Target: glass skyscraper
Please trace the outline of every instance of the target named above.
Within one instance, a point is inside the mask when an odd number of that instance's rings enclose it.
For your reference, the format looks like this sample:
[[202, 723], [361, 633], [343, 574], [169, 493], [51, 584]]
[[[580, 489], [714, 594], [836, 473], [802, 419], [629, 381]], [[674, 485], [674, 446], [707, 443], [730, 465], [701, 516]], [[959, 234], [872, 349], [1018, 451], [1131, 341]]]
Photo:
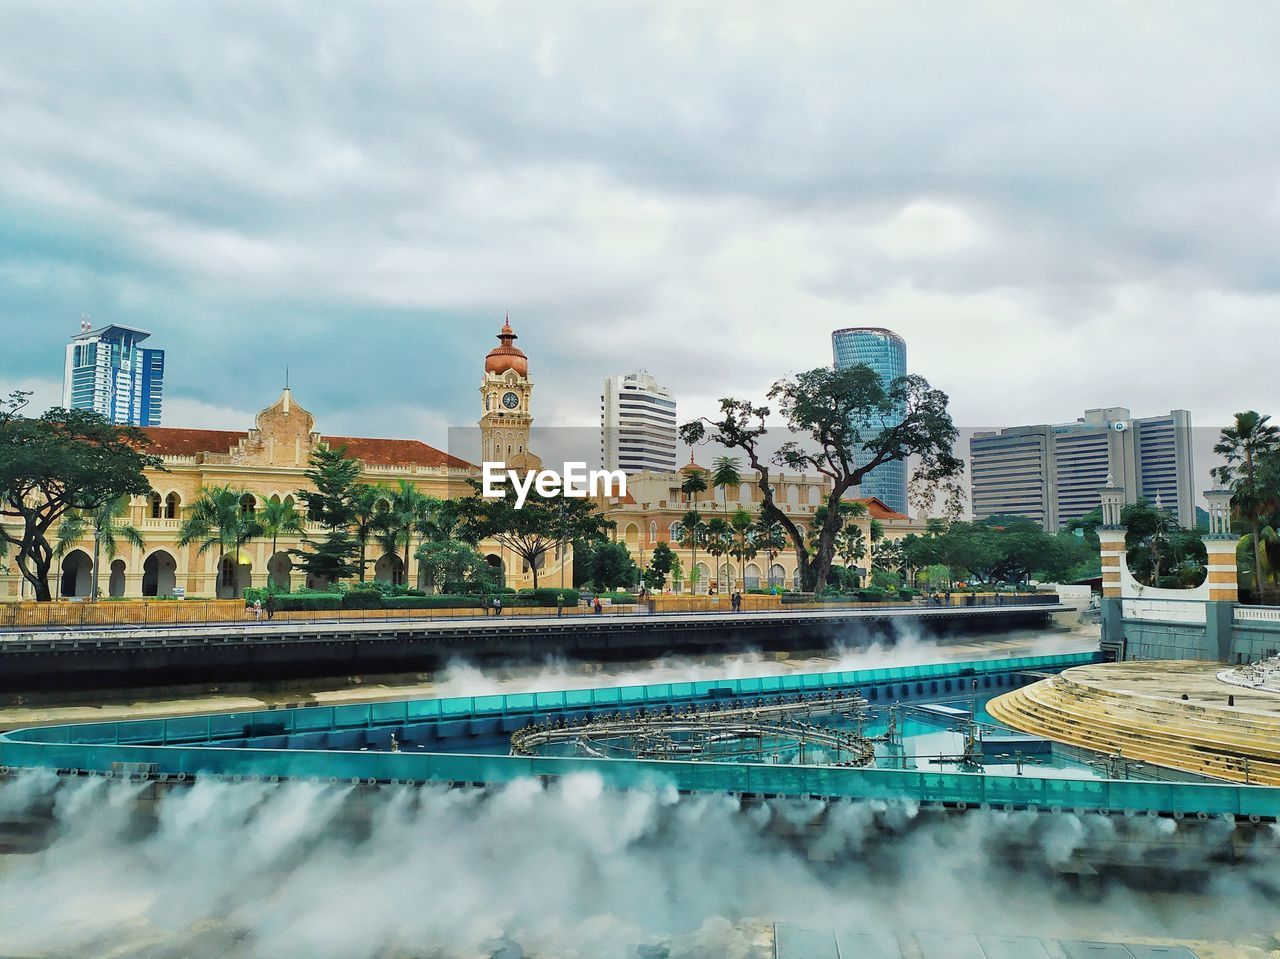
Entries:
[[[883, 328], [846, 328], [832, 332], [833, 359], [836, 369], [843, 369], [858, 364], [865, 364], [877, 373], [886, 386], [895, 379], [906, 374], [907, 370], [905, 341], [894, 332]], [[859, 490], [860, 496], [874, 496], [891, 508], [902, 513], [907, 513], [907, 478], [905, 461], [881, 464], [864, 478]]]
[[147, 332], [122, 326], [112, 325], [95, 330], [83, 322], [80, 333], [73, 337], [65, 351], [63, 408], [93, 410], [117, 425], [158, 426], [161, 419], [165, 357], [164, 350], [142, 348], [139, 344], [151, 335]]

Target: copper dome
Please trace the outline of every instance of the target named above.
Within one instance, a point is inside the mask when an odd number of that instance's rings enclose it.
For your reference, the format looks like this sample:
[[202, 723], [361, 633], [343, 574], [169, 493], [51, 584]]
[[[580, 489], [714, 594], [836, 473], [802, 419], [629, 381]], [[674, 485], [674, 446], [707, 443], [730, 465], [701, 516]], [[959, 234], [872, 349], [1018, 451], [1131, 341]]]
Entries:
[[493, 349], [487, 354], [485, 362], [485, 371], [497, 374], [512, 370], [523, 376], [528, 376], [528, 363], [526, 355], [512, 343], [517, 337], [510, 326], [508, 317], [497, 337], [500, 341], [501, 345]]

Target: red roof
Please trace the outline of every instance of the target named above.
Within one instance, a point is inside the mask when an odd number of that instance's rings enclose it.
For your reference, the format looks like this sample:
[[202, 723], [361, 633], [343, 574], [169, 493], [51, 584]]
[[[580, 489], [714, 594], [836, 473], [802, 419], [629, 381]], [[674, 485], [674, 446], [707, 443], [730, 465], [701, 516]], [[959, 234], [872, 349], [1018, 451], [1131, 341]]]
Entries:
[[[332, 448], [345, 445], [349, 455], [369, 465], [443, 467], [470, 468], [472, 464], [419, 441], [407, 440], [334, 436], [321, 438], [323, 442]], [[157, 455], [194, 456], [203, 453], [227, 454], [249, 434], [243, 431], [148, 427], [141, 430], [153, 441], [148, 451]]]
[[910, 520], [909, 516], [892, 509], [876, 497], [865, 497], [849, 500], [853, 502], [863, 503], [867, 508], [867, 514], [870, 518], [882, 520]]
[[462, 468], [474, 468], [473, 464], [416, 440], [407, 440], [349, 437], [322, 437], [323, 441], [332, 448], [345, 445], [349, 455], [358, 459], [369, 465], [413, 465], [433, 467], [444, 466]]
[[226, 454], [248, 435], [246, 431], [236, 431], [155, 427], [144, 427], [141, 431], [153, 441], [147, 451], [158, 455], [191, 456], [207, 452]]

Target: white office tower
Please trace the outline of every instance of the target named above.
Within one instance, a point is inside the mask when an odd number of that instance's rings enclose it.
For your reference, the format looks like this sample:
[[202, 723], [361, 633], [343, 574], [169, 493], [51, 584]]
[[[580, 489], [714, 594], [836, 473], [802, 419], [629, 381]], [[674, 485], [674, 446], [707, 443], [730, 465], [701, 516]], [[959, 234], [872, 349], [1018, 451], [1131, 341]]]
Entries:
[[1184, 409], [1157, 416], [1135, 419], [1125, 407], [1089, 409], [1084, 416], [1070, 423], [1023, 426], [975, 433], [970, 442], [970, 466], [973, 513], [976, 519], [1005, 515], [1028, 517], [1050, 530], [1061, 529], [1099, 506], [1099, 489], [1109, 484], [1123, 486], [1130, 504], [1140, 497], [1173, 513], [1182, 526], [1195, 526], [1195, 513], [1190, 414]]
[[673, 472], [676, 468], [677, 425], [676, 418], [676, 402], [671, 390], [659, 385], [653, 376], [645, 371], [612, 375], [606, 378], [601, 403], [601, 454], [605, 468], [632, 474], [645, 471]]
[[114, 324], [94, 330], [84, 317], [79, 334], [74, 335], [66, 348], [62, 406], [68, 409], [93, 410], [115, 424], [138, 426], [159, 426], [161, 419], [165, 354], [163, 350], [142, 348], [140, 344], [150, 336], [149, 332]]

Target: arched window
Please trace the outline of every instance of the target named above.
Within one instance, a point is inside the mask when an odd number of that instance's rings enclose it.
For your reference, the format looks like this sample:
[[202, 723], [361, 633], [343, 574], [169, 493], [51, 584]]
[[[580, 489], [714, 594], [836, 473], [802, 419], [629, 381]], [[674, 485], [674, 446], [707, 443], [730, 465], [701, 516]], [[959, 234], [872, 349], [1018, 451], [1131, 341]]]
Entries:
[[657, 541], [657, 525], [656, 520], [651, 520], [649, 527], [649, 539], [651, 543]]
[[251, 493], [246, 493], [241, 497], [240, 506], [242, 515], [253, 515], [256, 511], [256, 499]]
[[180, 498], [176, 492], [170, 492], [165, 499], [164, 512], [164, 517], [168, 519], [178, 518], [180, 508]]
[[683, 535], [683, 528], [680, 521], [674, 521], [670, 524], [669, 531], [669, 537], [672, 542], [679, 542]]
[[152, 518], [162, 518], [162, 501], [159, 493], [154, 492], [149, 495], [149, 516]]
[[818, 485], [812, 485], [809, 489], [809, 505], [815, 506], [820, 505], [821, 499], [820, 489]]

